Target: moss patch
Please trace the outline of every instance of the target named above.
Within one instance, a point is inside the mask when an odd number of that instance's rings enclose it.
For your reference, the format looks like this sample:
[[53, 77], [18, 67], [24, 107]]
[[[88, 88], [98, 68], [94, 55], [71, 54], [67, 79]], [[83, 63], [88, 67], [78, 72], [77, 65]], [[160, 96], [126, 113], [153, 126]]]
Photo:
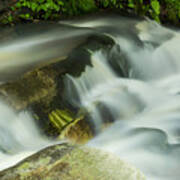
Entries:
[[145, 180], [145, 178], [140, 171], [128, 164], [122, 161], [117, 157], [110, 154], [104, 153], [98, 150], [92, 149], [85, 147], [77, 147], [66, 144], [56, 145], [48, 148], [28, 158], [21, 163], [10, 169], [0, 172], [0, 179], [3, 180], [36, 180], [42, 179], [45, 180], [57, 180], [61, 179], [66, 180], [77, 180], [75, 179], [84, 180], [107, 180], [111, 179], [118, 180]]

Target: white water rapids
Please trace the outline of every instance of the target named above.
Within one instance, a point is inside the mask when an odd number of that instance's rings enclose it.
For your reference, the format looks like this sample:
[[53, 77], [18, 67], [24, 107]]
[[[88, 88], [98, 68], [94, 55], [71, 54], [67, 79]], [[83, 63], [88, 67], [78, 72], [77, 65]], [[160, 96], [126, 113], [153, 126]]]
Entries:
[[[122, 53], [126, 55], [129, 66], [128, 77], [124, 78], [117, 76], [115, 72], [108, 63], [109, 57], [101, 51], [95, 52], [92, 56], [92, 61], [93, 67], [87, 67], [85, 71], [79, 78], [74, 78], [68, 75], [66, 81], [69, 89], [76, 89], [79, 101], [72, 101], [74, 105], [86, 108], [90, 113], [96, 130], [100, 134], [87, 145], [114, 153], [122, 159], [131, 163], [140, 169], [146, 175], [147, 179], [154, 180], [180, 180], [180, 86], [180, 33], [162, 27], [151, 21], [137, 24], [136, 28], [140, 30], [138, 36], [144, 46], [138, 46], [130, 39], [128, 39], [117, 32], [111, 34], [114, 38]], [[112, 125], [100, 133], [103, 128], [103, 122], [114, 121]], [[121, 67], [121, 55], [116, 60]], [[116, 55], [120, 51], [112, 50]], [[69, 96], [73, 99], [70, 91]]]
[[[90, 28], [105, 34], [113, 38], [116, 44], [108, 54], [100, 50], [94, 52], [91, 57], [92, 67], [88, 65], [80, 77], [74, 77], [67, 74], [65, 80], [69, 99], [74, 106], [84, 108], [90, 113], [97, 135], [94, 139], [89, 142], [88, 146], [99, 148], [116, 154], [123, 160], [129, 162], [139, 169], [144, 173], [148, 180], [180, 180], [180, 32], [165, 28], [149, 20], [138, 21], [134, 20], [103, 18], [99, 20], [95, 18], [95, 20], [82, 21], [78, 22], [63, 22], [63, 23], [82, 28]], [[0, 170], [10, 165], [1, 161], [9, 158], [15, 162], [12, 158], [19, 159], [19, 152], [24, 152], [22, 158], [50, 144], [51, 143], [39, 133], [37, 128], [32, 121], [32, 117], [27, 113], [16, 114], [5, 105], [0, 104], [0, 144], [2, 149], [0, 154]], [[121, 69], [124, 67], [121, 61], [124, 56], [128, 67], [128, 71], [125, 77], [119, 76], [112, 66], [110, 66], [109, 61], [113, 56], [117, 68]], [[106, 125], [112, 123], [109, 127], [105, 128]], [[79, 97], [74, 99], [75, 93]], [[4, 155], [13, 153], [16, 155]], [[72, 93], [72, 88], [76, 91]], [[6, 152], [8, 148], [10, 152]]]
[[52, 145], [53, 142], [48, 141], [42, 134], [40, 134], [39, 130], [33, 120], [32, 116], [27, 112], [22, 112], [18, 114], [8, 107], [8, 106], [1, 102], [0, 105], [0, 170], [2, 170], [14, 165], [18, 162], [31, 155], [39, 150], [44, 148], [48, 146], [48, 145]]

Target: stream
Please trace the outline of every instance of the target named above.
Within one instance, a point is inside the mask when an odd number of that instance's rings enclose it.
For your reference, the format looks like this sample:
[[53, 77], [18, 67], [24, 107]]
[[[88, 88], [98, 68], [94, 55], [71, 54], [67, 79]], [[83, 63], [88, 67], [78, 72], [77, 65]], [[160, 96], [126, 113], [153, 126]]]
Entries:
[[[168, 28], [162, 26], [148, 19], [129, 18], [117, 16], [110, 15], [101, 17], [90, 17], [79, 20], [67, 21], [60, 21], [58, 28], [54, 27], [37, 38], [33, 33], [29, 35], [22, 35], [20, 42], [17, 36], [13, 42], [17, 46], [13, 46], [11, 40], [6, 40], [0, 47], [0, 61], [6, 72], [0, 68], [0, 78], [2, 83], [14, 78], [14, 74], [18, 76], [43, 61], [44, 55], [46, 63], [53, 58], [57, 58], [68, 55], [71, 50], [82, 42], [91, 34], [98, 33], [106, 35], [114, 40], [115, 44], [110, 51], [99, 50], [91, 52], [91, 62], [92, 66], [87, 66], [81, 76], [76, 77], [66, 74], [64, 79], [67, 91], [68, 100], [74, 107], [86, 109], [89, 113], [97, 135], [92, 140], [88, 142], [87, 146], [93, 147], [116, 154], [121, 159], [130, 163], [141, 170], [149, 180], [179, 180], [180, 174], [180, 33], [178, 29]], [[4, 169], [15, 164], [22, 159], [43, 148], [59, 142], [52, 142], [48, 140], [40, 133], [29, 112], [24, 112], [16, 113], [6, 105], [1, 102], [0, 107], [0, 169]], [[12, 57], [8, 57], [7, 52], [16, 54], [16, 50], [18, 52], [13, 63], [15, 66], [10, 66]], [[25, 62], [31, 58], [35, 58], [36, 64], [33, 59], [28, 63]], [[49, 47], [43, 55], [43, 51], [46, 46]], [[61, 30], [61, 25], [69, 30]], [[48, 41], [42, 40], [48, 36]], [[3, 53], [7, 60], [3, 60]], [[55, 36], [51, 31], [56, 32]], [[31, 52], [35, 52], [32, 57]], [[60, 44], [65, 43], [64, 47]], [[34, 48], [37, 45], [39, 49]], [[32, 43], [36, 39], [36, 43]], [[24, 36], [27, 37], [24, 41]]]

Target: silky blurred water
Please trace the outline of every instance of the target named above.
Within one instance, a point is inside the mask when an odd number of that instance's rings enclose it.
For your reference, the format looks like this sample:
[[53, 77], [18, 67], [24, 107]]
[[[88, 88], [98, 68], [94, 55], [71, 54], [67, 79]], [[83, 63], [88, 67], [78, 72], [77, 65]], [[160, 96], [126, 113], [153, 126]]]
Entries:
[[[74, 100], [73, 95], [69, 90], [69, 98], [72, 98], [72, 104], [86, 109], [91, 115], [91, 119], [94, 123], [97, 136], [87, 144], [94, 147], [110, 152], [114, 153], [124, 160], [129, 162], [140, 169], [146, 175], [147, 179], [154, 180], [178, 180], [180, 176], [180, 100], [179, 91], [180, 93], [180, 42], [180, 36], [179, 32], [165, 28], [149, 20], [138, 23], [133, 27], [138, 31], [133, 30], [137, 33], [135, 40], [125, 37], [121, 28], [125, 31], [127, 27], [121, 27], [118, 21], [114, 23], [117, 20], [112, 19], [112, 29], [108, 29], [108, 32], [104, 31], [114, 38], [116, 45], [110, 52], [111, 56], [101, 51], [97, 51], [93, 53], [91, 60], [93, 67], [87, 67], [80, 77], [75, 78], [68, 75], [66, 78], [66, 84], [68, 89], [74, 88], [79, 98]], [[115, 57], [114, 61], [119, 68], [119, 71], [128, 66], [128, 72], [125, 77], [120, 77], [114, 69], [109, 63], [111, 57]], [[107, 26], [107, 22], [97, 24], [96, 19], [89, 24], [86, 21], [82, 26], [95, 27], [102, 30], [103, 27]], [[127, 66], [124, 66], [122, 62], [122, 55], [125, 57]], [[112, 125], [104, 130], [104, 123]], [[72, 25], [81, 27], [80, 23], [76, 22]], [[136, 38], [141, 42], [136, 44]]]
[[[90, 141], [87, 145], [113, 153], [141, 170], [149, 180], [179, 180], [180, 174], [180, 42], [180, 32], [163, 27], [152, 21], [132, 18], [128, 18], [116, 16], [107, 16], [105, 17], [94, 17], [81, 20], [67, 21], [59, 22], [59, 25], [67, 26], [69, 31], [66, 33], [66, 37], [59, 38], [58, 43], [54, 46], [55, 36], [61, 36], [57, 28], [54, 35], [51, 30], [37, 39], [32, 35], [34, 39], [26, 42], [22, 41], [16, 41], [15, 46], [11, 45], [7, 46], [0, 46], [0, 52], [4, 52], [7, 60], [12, 59], [12, 56], [9, 57], [6, 51], [11, 50], [16, 54], [17, 49], [17, 54], [21, 61], [15, 60], [14, 65], [21, 64], [27, 60], [27, 56], [33, 52], [33, 48], [37, 43], [39, 50], [45, 49], [44, 43], [48, 46], [45, 56], [50, 53], [46, 61], [49, 57], [53, 57], [54, 51], [56, 57], [64, 56], [62, 44], [66, 42], [68, 48], [68, 43], [72, 43], [68, 51], [64, 51], [66, 56], [75, 47], [79, 45], [78, 41], [84, 42], [85, 37], [81, 38], [80, 33], [88, 34], [99, 33], [110, 37], [115, 41], [115, 45], [108, 51], [98, 50], [91, 53], [91, 61], [92, 67], [87, 65], [84, 72], [78, 77], [74, 77], [68, 74], [65, 75], [65, 86], [69, 103], [76, 107], [86, 109], [94, 126], [96, 137]], [[41, 133], [28, 112], [16, 113], [6, 105], [1, 102], [0, 107], [0, 161], [4, 160], [0, 165], [1, 170], [11, 165], [33, 153], [53, 143], [48, 141]], [[0, 75], [5, 78], [8, 69], [15, 72], [17, 68], [10, 66], [10, 60], [4, 64], [6, 68], [6, 72], [0, 70]], [[44, 56], [44, 51], [35, 51], [32, 58], [36, 56], [37, 60], [41, 62]], [[27, 66], [20, 66], [21, 70], [26, 67], [32, 65], [25, 64]], [[77, 34], [73, 35], [74, 28], [77, 28]], [[53, 45], [52, 48], [48, 43], [49, 39]], [[72, 34], [75, 39], [71, 42]], [[26, 47], [24, 53], [22, 47]], [[0, 62], [3, 64], [3, 57]]]

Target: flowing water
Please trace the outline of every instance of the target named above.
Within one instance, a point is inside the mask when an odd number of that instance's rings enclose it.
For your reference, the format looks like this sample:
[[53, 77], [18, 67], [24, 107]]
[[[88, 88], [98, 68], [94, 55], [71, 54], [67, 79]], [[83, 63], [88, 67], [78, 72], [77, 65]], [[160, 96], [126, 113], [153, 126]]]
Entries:
[[[68, 101], [74, 106], [86, 109], [90, 114], [97, 136], [88, 143], [88, 146], [94, 147], [114, 153], [124, 160], [131, 163], [142, 171], [149, 180], [179, 180], [180, 174], [180, 42], [180, 33], [176, 30], [172, 30], [161, 26], [150, 20], [140, 20], [118, 17], [110, 17], [84, 19], [80, 21], [65, 21], [60, 23], [86, 31], [86, 29], [101, 33], [114, 39], [115, 43], [114, 47], [108, 51], [98, 50], [93, 52], [91, 56], [91, 62], [92, 66], [87, 66], [79, 78], [67, 74], [65, 77], [65, 83], [67, 90]], [[0, 142], [2, 149], [1, 157], [12, 153], [17, 154], [22, 151], [30, 153], [43, 147], [49, 145], [50, 142], [39, 133], [37, 128], [32, 122], [32, 117], [27, 113], [16, 114], [5, 105], [1, 104], [0, 112], [0, 127], [2, 130], [0, 133]], [[22, 133], [17, 133], [20, 128]], [[7, 129], [6, 123], [10, 124]], [[10, 152], [6, 152], [8, 148]]]
[[[86, 108], [90, 113], [96, 129], [98, 136], [87, 145], [117, 154], [120, 158], [133, 164], [144, 172], [148, 179], [155, 180], [178, 180], [180, 176], [180, 88], [180, 33], [163, 27], [151, 21], [145, 21], [136, 24], [131, 30], [137, 32], [136, 36], [132, 40], [130, 34], [125, 35], [125, 31], [129, 33], [128, 25], [130, 29], [133, 22], [122, 22], [126, 25], [121, 25], [117, 19], [109, 21], [107, 20], [98, 24], [98, 20], [93, 20], [89, 22], [71, 22], [74, 26], [85, 27], [94, 27], [103, 31], [113, 38], [116, 43], [115, 47], [107, 54], [102, 51], [98, 51], [93, 54], [91, 60], [94, 67], [87, 67], [85, 71], [79, 78], [74, 78], [68, 75], [66, 81], [69, 89], [75, 89], [79, 99], [71, 103]], [[125, 77], [119, 77], [113, 67], [107, 63], [115, 56], [116, 66], [119, 66], [119, 71], [128, 66], [128, 70]], [[105, 123], [112, 123], [112, 125], [101, 133]], [[123, 55], [125, 57], [127, 66], [124, 66], [122, 59]], [[74, 100], [70, 91], [68, 96]], [[111, 26], [106, 22], [111, 22]]]
[[0, 105], [0, 170], [2, 170], [16, 164], [16, 163], [20, 161], [26, 157], [38, 151], [39, 150], [44, 148], [53, 143], [53, 142], [48, 141], [39, 131], [30, 113], [26, 112], [21, 112], [17, 114], [14, 110], [10, 109], [7, 105], [1, 102]]

